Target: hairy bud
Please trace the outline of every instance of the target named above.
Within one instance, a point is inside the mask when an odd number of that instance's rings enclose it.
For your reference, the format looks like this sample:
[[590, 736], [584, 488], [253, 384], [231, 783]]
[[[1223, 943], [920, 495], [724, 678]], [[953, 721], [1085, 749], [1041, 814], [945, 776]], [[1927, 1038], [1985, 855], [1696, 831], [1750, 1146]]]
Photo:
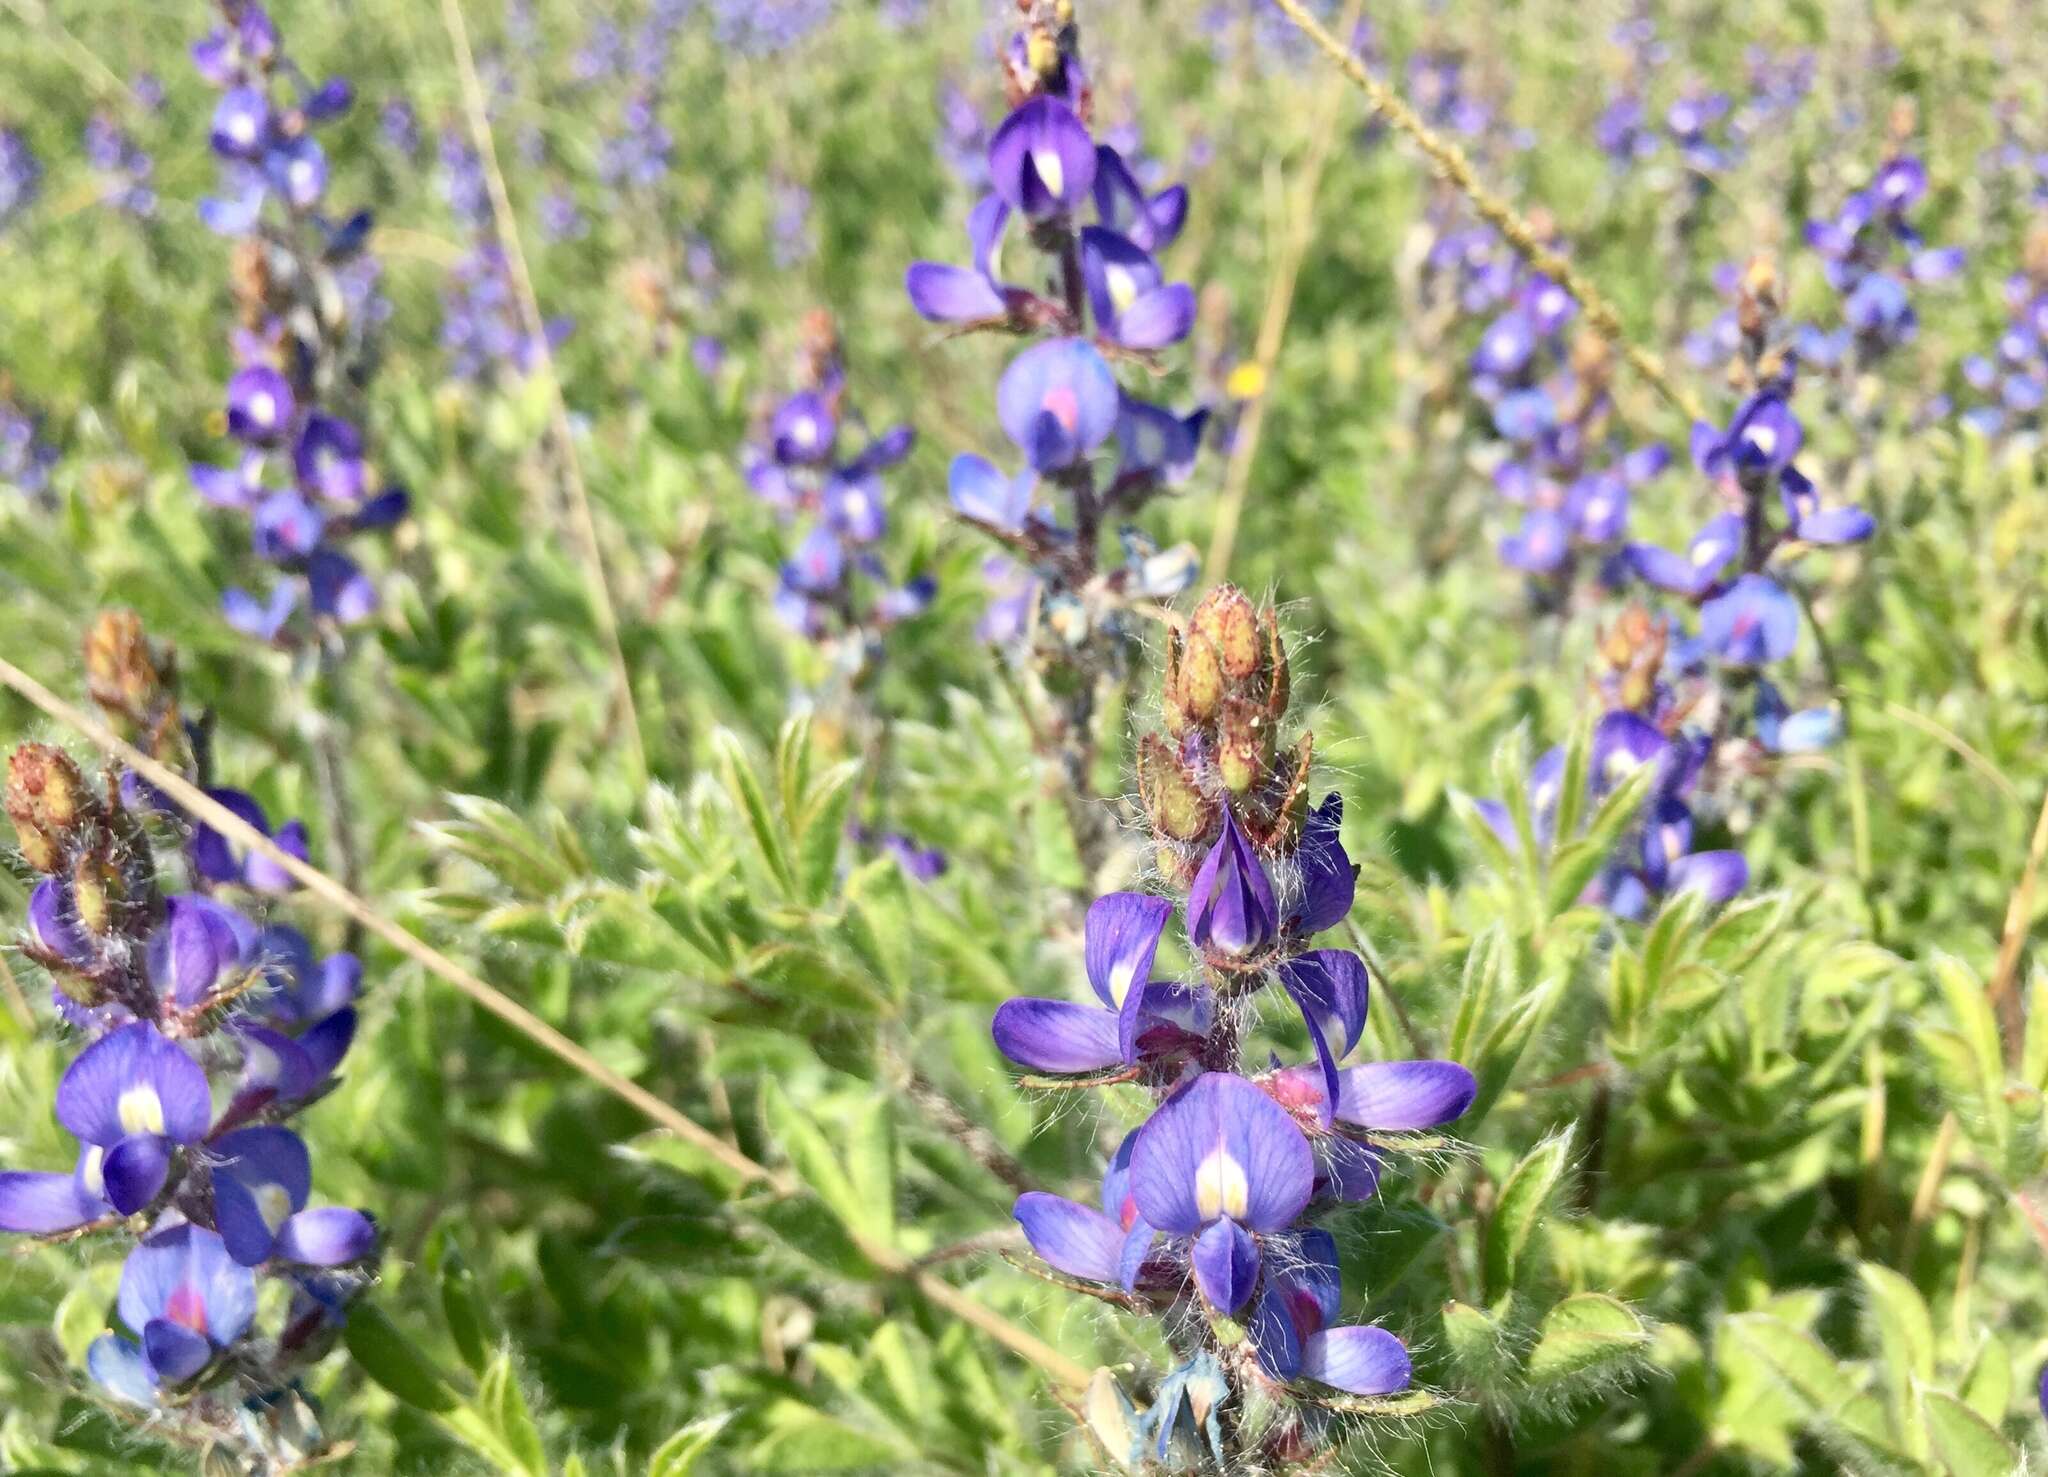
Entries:
[[4, 808], [15, 825], [21, 851], [31, 867], [52, 875], [63, 869], [67, 843], [76, 829], [94, 819], [97, 810], [75, 763], [60, 750], [50, 745], [33, 743], [20, 746], [9, 759]]

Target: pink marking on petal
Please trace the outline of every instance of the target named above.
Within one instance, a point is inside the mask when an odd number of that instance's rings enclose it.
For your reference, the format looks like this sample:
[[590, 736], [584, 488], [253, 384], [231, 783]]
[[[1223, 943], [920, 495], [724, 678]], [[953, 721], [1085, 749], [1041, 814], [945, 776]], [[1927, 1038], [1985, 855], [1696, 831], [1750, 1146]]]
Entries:
[[188, 1283], [179, 1286], [170, 1296], [166, 1304], [165, 1315], [167, 1319], [202, 1335], [208, 1334], [207, 1310], [203, 1293], [197, 1286]]
[[1073, 387], [1063, 385], [1049, 388], [1044, 395], [1043, 408], [1049, 413], [1070, 433], [1074, 432], [1078, 423], [1079, 410], [1078, 395]]

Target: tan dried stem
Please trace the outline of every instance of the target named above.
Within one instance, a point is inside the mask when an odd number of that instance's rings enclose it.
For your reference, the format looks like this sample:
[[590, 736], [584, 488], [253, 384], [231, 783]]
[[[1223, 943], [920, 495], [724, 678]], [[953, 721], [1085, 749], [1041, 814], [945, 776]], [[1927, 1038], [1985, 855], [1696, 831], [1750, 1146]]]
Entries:
[[[1, 657], [0, 681], [52, 719], [71, 728], [164, 793], [184, 813], [284, 869], [302, 887], [548, 1052], [735, 1176], [743, 1185], [759, 1184], [778, 1196], [800, 1193], [801, 1185], [788, 1171], [762, 1165], [639, 1084], [611, 1069], [572, 1039], [411, 932], [390, 921], [332, 877], [291, 854], [177, 773], [124, 741], [100, 721]], [[901, 1280], [934, 1305], [978, 1329], [1040, 1370], [1059, 1387], [1083, 1389], [1090, 1374], [1084, 1367], [889, 1246], [877, 1244], [849, 1231], [860, 1253], [886, 1274]]]
[[485, 174], [498, 241], [505, 255], [526, 333], [548, 393], [551, 439], [585, 557], [591, 604], [613, 670], [619, 706], [625, 721], [636, 788], [644, 788], [649, 778], [647, 753], [603, 551], [561, 384], [497, 153], [484, 95], [459, 0], [442, 0], [442, 15], [456, 58], [467, 124]]
[[1398, 93], [1377, 78], [1305, 9], [1300, 0], [1273, 0], [1280, 10], [1365, 94], [1374, 109], [1427, 156], [1440, 175], [1469, 200], [1480, 217], [1497, 230], [1526, 262], [1568, 292], [1585, 312], [1588, 325], [1615, 347], [1634, 372], [1690, 420], [1705, 419], [1698, 400], [1669, 375], [1658, 356], [1631, 341], [1613, 304], [1559, 252], [1545, 244], [1534, 225], [1479, 179], [1464, 150], [1429, 127]]

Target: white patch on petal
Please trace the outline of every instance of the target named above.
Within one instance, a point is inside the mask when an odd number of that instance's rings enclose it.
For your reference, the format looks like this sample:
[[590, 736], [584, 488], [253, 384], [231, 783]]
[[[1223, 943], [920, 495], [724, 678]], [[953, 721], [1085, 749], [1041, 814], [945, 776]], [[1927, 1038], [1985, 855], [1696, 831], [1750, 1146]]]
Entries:
[[1128, 309], [1138, 296], [1138, 285], [1133, 275], [1125, 266], [1114, 264], [1105, 267], [1105, 280], [1110, 300], [1115, 312], [1120, 315]]
[[1205, 1222], [1226, 1215], [1238, 1221], [1245, 1217], [1248, 1198], [1248, 1182], [1244, 1168], [1230, 1153], [1226, 1145], [1220, 1141], [1196, 1169], [1196, 1196], [1198, 1210]]
[[79, 1168], [79, 1182], [86, 1193], [97, 1199], [106, 1200], [104, 1173], [104, 1148], [95, 1145], [87, 1148]]
[[277, 1235], [284, 1222], [293, 1212], [290, 1197], [284, 1186], [274, 1183], [264, 1183], [251, 1188], [252, 1197], [265, 1226], [273, 1237]]
[[268, 425], [274, 423], [277, 413], [277, 405], [274, 397], [268, 391], [255, 393], [249, 401], [249, 413], [252, 420], [260, 425]]
[[1692, 562], [1694, 566], [1703, 568], [1718, 562], [1724, 557], [1724, 545], [1722, 541], [1715, 539], [1702, 542], [1692, 552]]
[[117, 1110], [119, 1122], [126, 1134], [162, 1134], [165, 1130], [165, 1120], [161, 1100], [153, 1085], [143, 1083], [128, 1087], [119, 1096]]
[[1768, 456], [1774, 452], [1777, 442], [1777, 434], [1775, 428], [1765, 425], [1755, 425], [1745, 429], [1745, 439], [1763, 455]]
[[1057, 150], [1033, 150], [1030, 156], [1041, 182], [1049, 194], [1057, 198], [1063, 194], [1064, 170], [1062, 161]]

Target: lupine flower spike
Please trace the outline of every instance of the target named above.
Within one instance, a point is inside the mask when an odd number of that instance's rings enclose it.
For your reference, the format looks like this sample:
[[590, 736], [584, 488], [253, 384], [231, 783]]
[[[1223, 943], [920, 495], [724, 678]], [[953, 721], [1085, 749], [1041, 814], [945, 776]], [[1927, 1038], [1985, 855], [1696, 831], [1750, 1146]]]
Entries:
[[[226, 1449], [258, 1471], [304, 1455], [313, 1413], [293, 1392], [294, 1370], [318, 1353], [375, 1264], [378, 1229], [361, 1210], [314, 1203], [312, 1158], [305, 1141], [284, 1122], [329, 1089], [353, 1034], [360, 969], [349, 954], [318, 960], [305, 938], [279, 922], [260, 928], [229, 899], [275, 890], [275, 880], [245, 859], [233, 866], [221, 838], [203, 831], [188, 843], [193, 892], [163, 891], [153, 839], [167, 808], [154, 790], [117, 771], [95, 784], [60, 750], [32, 743], [16, 750], [8, 764], [4, 803], [27, 867], [41, 875], [31, 895], [24, 955], [50, 974], [53, 1006], [84, 1043], [55, 1088], [54, 1118], [80, 1145], [71, 1168], [0, 1171], [0, 1230], [26, 1236], [137, 1235], [121, 1275], [117, 1328], [92, 1343], [86, 1364], [105, 1395], [147, 1421], [153, 1435], [198, 1449]], [[175, 661], [122, 612], [99, 619], [85, 647], [91, 694], [115, 726], [172, 766], [191, 771], [204, 747], [179, 716]], [[319, 1318], [289, 1314], [283, 1329], [258, 1328], [259, 1285], [276, 1280], [301, 1302], [317, 1277]], [[246, 795], [221, 790], [240, 809], [261, 817]]]
[[[1101, 897], [1088, 911], [1082, 962], [1094, 1003], [1025, 997], [1000, 1006], [992, 1028], [999, 1049], [1055, 1089], [1132, 1082], [1156, 1102], [1150, 1117], [1120, 1143], [1104, 1175], [1100, 1209], [1037, 1191], [1020, 1197], [1014, 1212], [1037, 1257], [1077, 1287], [1119, 1307], [1202, 1330], [1173, 1340], [1180, 1361], [1161, 1378], [1154, 1403], [1142, 1415], [1107, 1371], [1098, 1374], [1086, 1410], [1095, 1435], [1128, 1470], [1289, 1459], [1328, 1440], [1333, 1403], [1402, 1392], [1412, 1381], [1407, 1350], [1391, 1330], [1343, 1323], [1333, 1238], [1304, 1219], [1323, 1208], [1373, 1197], [1399, 1134], [1452, 1123], [1471, 1104], [1477, 1087], [1466, 1068], [1444, 1060], [1343, 1065], [1363, 1035], [1370, 985], [1364, 962], [1348, 950], [1309, 947], [1313, 936], [1347, 919], [1355, 897], [1355, 872], [1340, 841], [1341, 800], [1333, 794], [1311, 811], [1305, 797], [1313, 740], [1279, 743], [1290, 705], [1286, 655], [1276, 620], [1227, 586], [1203, 599], [1169, 647], [1164, 708], [1167, 733], [1147, 735], [1141, 750], [1141, 793], [1162, 873], [1182, 896], [1185, 978], [1154, 978], [1175, 899], [1130, 892]], [[1251, 1005], [1276, 983], [1302, 1017], [1314, 1061], [1259, 1071], [1247, 1066]], [[1282, 1418], [1250, 1435], [1233, 1414], [1252, 1398], [1279, 1402]]]

